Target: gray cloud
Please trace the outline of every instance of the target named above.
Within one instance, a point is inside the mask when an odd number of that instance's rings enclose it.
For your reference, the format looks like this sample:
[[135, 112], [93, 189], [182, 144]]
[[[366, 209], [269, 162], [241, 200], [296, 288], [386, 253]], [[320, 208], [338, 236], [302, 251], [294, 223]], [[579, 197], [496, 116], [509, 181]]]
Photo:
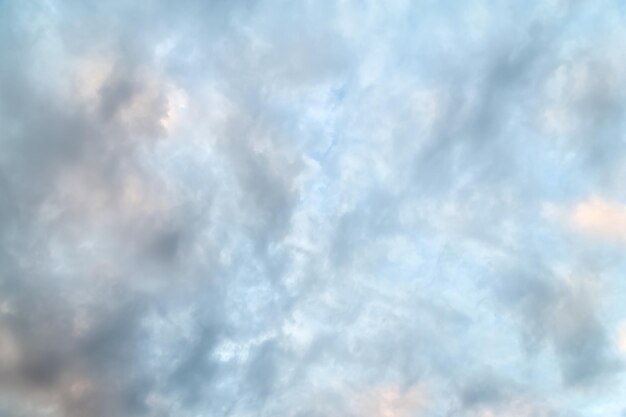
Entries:
[[619, 320], [603, 287], [615, 287], [613, 257], [583, 269], [579, 263], [604, 249], [584, 242], [565, 242], [562, 227], [541, 214], [544, 205], [585, 197], [594, 186], [615, 193], [611, 178], [621, 160], [621, 145], [615, 143], [621, 124], [620, 64], [609, 55], [623, 39], [620, 33], [597, 39], [576, 25], [588, 9], [578, 4], [557, 3], [510, 10], [502, 6], [391, 2], [385, 7], [368, 2], [285, 4], [271, 1], [189, 2], [54, 2], [25, 5], [9, 2], [0, 5], [0, 164], [0, 356], [1, 412], [8, 415], [95, 416], [287, 415], [292, 416], [534, 415], [547, 416], [588, 415], [571, 404], [621, 411], [607, 395], [591, 398], [602, 387], [617, 381], [622, 365], [611, 334]]

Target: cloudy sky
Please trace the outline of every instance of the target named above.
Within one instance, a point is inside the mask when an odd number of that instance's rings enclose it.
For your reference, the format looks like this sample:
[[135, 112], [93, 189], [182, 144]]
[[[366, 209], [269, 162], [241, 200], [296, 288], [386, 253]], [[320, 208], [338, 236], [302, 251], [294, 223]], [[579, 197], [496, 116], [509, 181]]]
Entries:
[[371, 0], [106, 0], [0, 0], [0, 416], [7, 417], [626, 417], [626, 96], [626, 7], [622, 1]]

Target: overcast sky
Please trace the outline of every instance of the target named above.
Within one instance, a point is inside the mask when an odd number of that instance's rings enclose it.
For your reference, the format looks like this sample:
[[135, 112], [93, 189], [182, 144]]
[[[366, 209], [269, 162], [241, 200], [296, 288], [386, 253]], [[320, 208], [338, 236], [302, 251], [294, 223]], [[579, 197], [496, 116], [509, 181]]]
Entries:
[[136, 0], [0, 0], [0, 417], [626, 417], [626, 3], [616, 0], [471, 1], [451, 0]]

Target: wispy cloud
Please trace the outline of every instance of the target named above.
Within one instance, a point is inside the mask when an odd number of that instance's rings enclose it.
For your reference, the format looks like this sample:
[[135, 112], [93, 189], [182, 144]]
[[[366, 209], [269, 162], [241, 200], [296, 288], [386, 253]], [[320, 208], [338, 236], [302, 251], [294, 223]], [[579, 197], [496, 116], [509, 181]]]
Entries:
[[623, 414], [623, 293], [621, 250], [626, 237], [624, 174], [624, 8], [619, 2], [538, 1], [515, 5], [496, 2], [358, 1], [327, 2], [154, 0], [138, 2], [115, 1], [0, 2], [0, 414], [10, 416], [325, 416], [602, 416]]

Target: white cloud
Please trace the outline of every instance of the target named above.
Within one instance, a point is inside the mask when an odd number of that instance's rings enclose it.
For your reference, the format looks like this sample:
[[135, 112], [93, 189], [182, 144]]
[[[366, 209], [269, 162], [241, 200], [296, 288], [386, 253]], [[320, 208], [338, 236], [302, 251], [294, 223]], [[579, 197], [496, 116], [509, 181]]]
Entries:
[[594, 238], [606, 239], [619, 242], [626, 242], [626, 205], [618, 202], [607, 200], [597, 196], [591, 196], [588, 198], [578, 202], [571, 206], [566, 212], [566, 222], [576, 231], [587, 235]]
[[428, 404], [428, 397], [427, 390], [422, 386], [416, 386], [408, 388], [403, 388], [396, 386], [380, 386], [373, 388], [369, 388], [364, 392], [357, 396], [355, 411], [357, 415], [368, 417], [410, 417], [421, 414]]

